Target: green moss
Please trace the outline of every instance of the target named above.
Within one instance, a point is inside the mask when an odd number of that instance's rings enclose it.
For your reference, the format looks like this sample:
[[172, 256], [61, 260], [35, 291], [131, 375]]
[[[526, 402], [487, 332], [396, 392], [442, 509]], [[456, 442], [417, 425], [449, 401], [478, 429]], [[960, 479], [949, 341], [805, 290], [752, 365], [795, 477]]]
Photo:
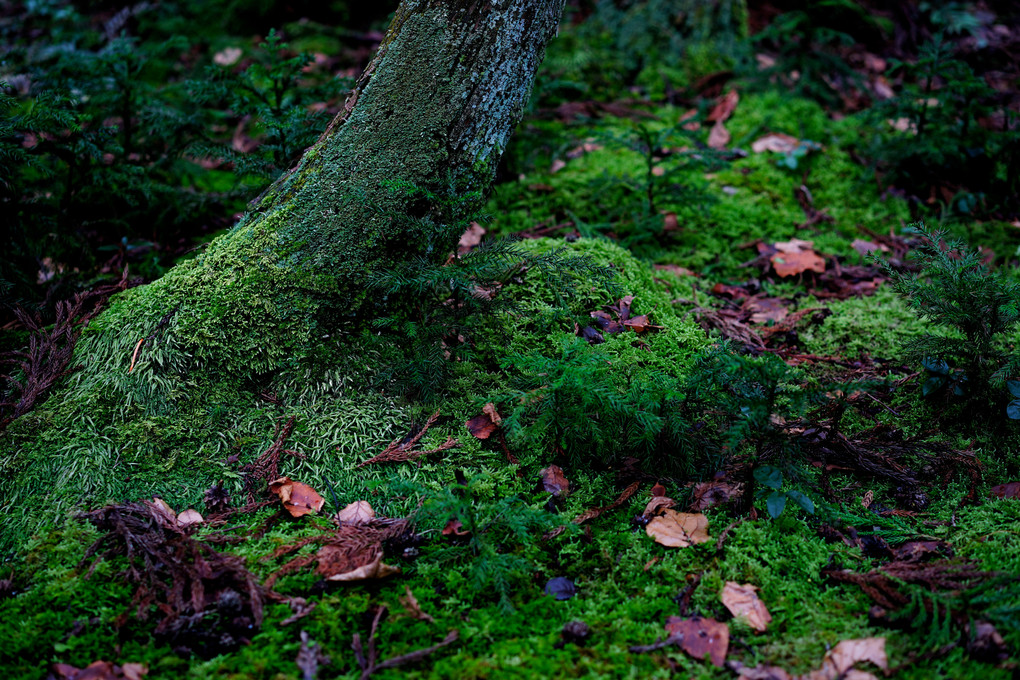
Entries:
[[804, 328], [800, 333], [805, 349], [811, 353], [823, 356], [841, 356], [849, 358], [867, 356], [875, 359], [898, 360], [902, 358], [905, 344], [931, 330], [931, 325], [919, 319], [908, 307], [904, 300], [888, 287], [882, 286], [874, 296], [830, 302], [824, 305], [833, 313], [820, 324]]

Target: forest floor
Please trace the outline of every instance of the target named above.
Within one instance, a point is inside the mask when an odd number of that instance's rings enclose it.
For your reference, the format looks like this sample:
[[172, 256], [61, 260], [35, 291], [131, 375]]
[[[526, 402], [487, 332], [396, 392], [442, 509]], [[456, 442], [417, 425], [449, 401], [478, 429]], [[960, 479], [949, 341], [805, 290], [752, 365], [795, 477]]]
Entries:
[[[981, 7], [942, 56], [920, 50], [898, 67], [894, 53], [851, 40], [833, 53], [848, 67], [836, 79], [812, 75], [810, 59], [759, 42], [751, 67], [709, 71], [674, 90], [666, 79], [604, 95], [569, 97], [571, 82], [600, 57], [575, 52], [580, 28], [566, 25], [563, 51], [551, 50], [531, 111], [515, 135], [485, 213], [466, 224], [458, 258], [484, 257], [486, 243], [512, 235], [523, 258], [584, 256], [612, 281], [580, 281], [564, 303], [551, 283], [523, 267], [482, 286], [480, 293], [515, 303], [468, 337], [443, 338], [454, 368], [438, 396], [408, 399], [377, 364], [406, 355], [363, 338], [343, 359], [355, 364], [281, 376], [243, 397], [209, 401], [197, 431], [172, 436], [199, 451], [200, 479], [175, 466], [179, 448], [155, 448], [152, 478], [134, 470], [88, 488], [97, 502], [72, 512], [44, 490], [34, 498], [65, 511], [63, 520], [40, 526], [0, 564], [0, 668], [26, 678], [529, 678], [1004, 679], [1020, 674], [1020, 267], [1020, 225], [1014, 195], [1018, 150], [1016, 74], [987, 66], [975, 76], [983, 39], [1005, 54], [1016, 48], [1012, 33]], [[60, 391], [10, 427], [18, 438], [59, 409]], [[37, 509], [7, 505], [4, 523], [19, 530]], [[17, 451], [4, 459], [4, 470], [22, 474]], [[106, 459], [96, 458], [74, 474], [91, 475]], [[153, 419], [152, 429], [190, 426]], [[155, 274], [150, 249], [137, 252]]]

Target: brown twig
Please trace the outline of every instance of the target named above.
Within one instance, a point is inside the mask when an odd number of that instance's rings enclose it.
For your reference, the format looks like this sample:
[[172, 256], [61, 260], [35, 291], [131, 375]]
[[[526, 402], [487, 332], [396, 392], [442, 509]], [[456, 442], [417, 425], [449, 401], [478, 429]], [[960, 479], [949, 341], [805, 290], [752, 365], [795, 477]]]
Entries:
[[459, 446], [459, 441], [451, 437], [438, 447], [428, 450], [413, 451], [421, 439], [438, 418], [440, 412], [436, 410], [417, 434], [409, 440], [394, 439], [383, 452], [357, 465], [358, 468], [377, 463], [402, 462], [413, 460], [421, 456], [454, 448]]
[[254, 503], [255, 491], [260, 489], [264, 484], [279, 478], [279, 461], [281, 454], [285, 453], [297, 457], [304, 457], [299, 452], [282, 448], [292, 432], [295, 424], [296, 416], [291, 416], [282, 428], [277, 420], [275, 439], [269, 448], [255, 460], [241, 468], [241, 473], [246, 476], [246, 485], [249, 495], [249, 503]]
[[458, 630], [451, 630], [442, 641], [429, 647], [417, 650], [382, 661], [378, 662], [378, 651], [376, 646], [379, 625], [387, 613], [386, 607], [381, 606], [377, 610], [372, 622], [366, 651], [363, 647], [360, 635], [356, 632], [352, 638], [352, 648], [361, 671], [360, 680], [365, 680], [378, 671], [420, 661], [434, 652], [455, 642], [459, 638]]
[[[594, 519], [609, 511], [617, 508], [632, 497], [636, 492], [640, 486], [640, 482], [635, 481], [628, 486], [615, 501], [606, 506], [592, 508], [583, 512], [572, 520], [573, 523], [579, 525], [592, 519]], [[543, 538], [547, 540], [560, 535], [566, 530], [566, 526], [560, 526], [546, 533]]]
[[667, 647], [683, 644], [684, 634], [673, 634], [662, 640], [648, 645], [630, 646], [629, 651], [636, 653], [646, 653], [660, 650]]

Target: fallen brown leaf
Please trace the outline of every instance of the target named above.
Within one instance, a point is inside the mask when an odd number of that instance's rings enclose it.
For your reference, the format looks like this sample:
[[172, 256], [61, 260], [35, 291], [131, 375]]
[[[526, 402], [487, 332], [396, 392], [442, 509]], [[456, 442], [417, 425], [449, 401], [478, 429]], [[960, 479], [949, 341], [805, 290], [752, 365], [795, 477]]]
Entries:
[[721, 597], [722, 602], [734, 617], [743, 619], [755, 630], [760, 633], [765, 632], [772, 618], [764, 604], [757, 595], [758, 588], [750, 584], [741, 585], [731, 581], [726, 581]]
[[200, 513], [193, 509], [187, 509], [176, 515], [176, 522], [179, 526], [184, 527], [194, 524], [202, 523], [204, 520]]
[[719, 123], [729, 119], [739, 101], [739, 93], [735, 90], [730, 90], [718, 98], [715, 105], [706, 117], [707, 122]]
[[715, 506], [724, 504], [740, 497], [743, 492], [743, 483], [732, 483], [720, 480], [711, 480], [713, 481], [702, 482], [694, 485], [692, 495], [692, 501], [689, 507], [691, 511], [699, 512]]
[[728, 651], [729, 635], [729, 630], [727, 625], [710, 618], [702, 618], [696, 617], [688, 619], [672, 616], [667, 619], [666, 630], [674, 637], [682, 636], [682, 640], [678, 643], [685, 652], [696, 659], [703, 660], [707, 654], [712, 664], [717, 667], [722, 667]]
[[399, 568], [382, 563], [383, 553], [377, 546], [372, 546], [363, 552], [352, 554], [340, 547], [331, 545], [321, 547], [316, 556], [318, 563], [317, 571], [330, 581], [345, 582], [363, 580], [381, 579], [400, 572]]
[[469, 252], [479, 245], [486, 233], [486, 229], [477, 222], [472, 221], [469, 226], [461, 236], [458, 245], [458, 254], [465, 254]]
[[770, 261], [777, 275], [781, 277], [796, 275], [808, 270], [823, 273], [825, 269], [825, 262], [823, 258], [813, 251], [813, 242], [796, 239], [790, 241], [774, 243], [774, 247], [778, 251], [770, 256]]
[[356, 501], [349, 504], [339, 511], [336, 517], [339, 522], [343, 524], [363, 524], [376, 517], [374, 510], [367, 501]]
[[670, 264], [657, 264], [653, 267], [658, 270], [668, 271], [678, 276], [686, 277], [689, 276], [699, 276], [696, 272], [681, 266]]
[[713, 124], [708, 137], [707, 144], [710, 148], [718, 150], [725, 149], [731, 140], [731, 135], [722, 121], [718, 121]]
[[540, 471], [541, 482], [543, 490], [551, 494], [556, 498], [564, 498], [568, 496], [570, 492], [569, 488], [570, 484], [563, 471], [558, 465], [553, 464], [545, 468]]
[[133, 663], [127, 663], [122, 666], [117, 666], [111, 662], [103, 661], [96, 661], [84, 668], [79, 669], [68, 664], [56, 663], [50, 667], [50, 673], [48, 677], [54, 680], [139, 680], [149, 672], [145, 664]]
[[785, 154], [790, 153], [797, 149], [800, 144], [800, 140], [792, 136], [781, 133], [771, 133], [760, 138], [751, 144], [753, 153], [761, 153], [768, 151]]
[[991, 487], [990, 492], [990, 497], [995, 497], [1001, 499], [1020, 499], [1020, 482], [1011, 482]]
[[885, 648], [885, 638], [864, 638], [842, 641], [826, 653], [823, 659], [822, 668], [801, 676], [801, 680], [877, 680], [874, 675], [854, 668], [857, 663], [864, 662], [871, 662], [884, 671], [888, 669], [888, 663]]
[[482, 414], [474, 417], [467, 421], [465, 425], [471, 435], [478, 439], [484, 440], [489, 438], [492, 434], [498, 430], [502, 420], [493, 403], [490, 402], [484, 405]]
[[710, 540], [707, 530], [708, 520], [703, 514], [681, 513], [671, 509], [665, 509], [662, 516], [655, 517], [646, 526], [646, 533], [657, 542], [668, 547], [687, 547], [696, 543], [703, 543]]
[[269, 490], [280, 498], [286, 510], [294, 517], [298, 517], [321, 510], [324, 500], [316, 491], [309, 486], [300, 482], [293, 481], [287, 477], [282, 477], [269, 483]]
[[461, 537], [470, 535], [470, 531], [464, 530], [462, 522], [456, 519], [450, 519], [440, 533], [445, 536], [454, 536]]
[[660, 510], [674, 507], [675, 501], [671, 498], [663, 496], [653, 496], [646, 506], [646, 507], [642, 514], [643, 517], [648, 518], [654, 516]]

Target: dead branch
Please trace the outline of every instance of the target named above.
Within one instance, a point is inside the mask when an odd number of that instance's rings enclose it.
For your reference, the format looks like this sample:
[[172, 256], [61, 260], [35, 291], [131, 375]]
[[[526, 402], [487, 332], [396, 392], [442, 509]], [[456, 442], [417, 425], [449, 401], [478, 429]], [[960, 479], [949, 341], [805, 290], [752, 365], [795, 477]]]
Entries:
[[391, 442], [383, 452], [357, 465], [358, 468], [377, 463], [402, 462], [413, 460], [421, 456], [451, 449], [459, 446], [459, 441], [451, 437], [438, 447], [428, 450], [413, 451], [421, 439], [438, 418], [440, 413], [437, 409], [429, 418], [423, 427], [409, 440], [396, 439]]
[[98, 314], [110, 296], [129, 287], [128, 272], [126, 266], [119, 281], [76, 294], [71, 300], [57, 303], [55, 321], [51, 327], [45, 324], [40, 313], [32, 315], [20, 307], [14, 309], [17, 320], [30, 331], [28, 351], [8, 352], [0, 356], [0, 364], [12, 365], [20, 374], [8, 373], [0, 376], [0, 382], [6, 383], [0, 408], [0, 431], [4, 430], [12, 421], [30, 411], [34, 406], [58, 381], [79, 368], [68, 368], [73, 356], [74, 348], [88, 322]]
[[381, 606], [377, 610], [371, 626], [366, 653], [359, 634], [355, 633], [352, 639], [352, 648], [361, 671], [360, 680], [365, 680], [378, 671], [420, 661], [436, 651], [453, 643], [459, 638], [458, 630], [451, 630], [443, 640], [435, 645], [391, 658], [380, 662], [376, 661], [378, 657], [377, 642], [379, 625], [387, 613], [387, 608]]

